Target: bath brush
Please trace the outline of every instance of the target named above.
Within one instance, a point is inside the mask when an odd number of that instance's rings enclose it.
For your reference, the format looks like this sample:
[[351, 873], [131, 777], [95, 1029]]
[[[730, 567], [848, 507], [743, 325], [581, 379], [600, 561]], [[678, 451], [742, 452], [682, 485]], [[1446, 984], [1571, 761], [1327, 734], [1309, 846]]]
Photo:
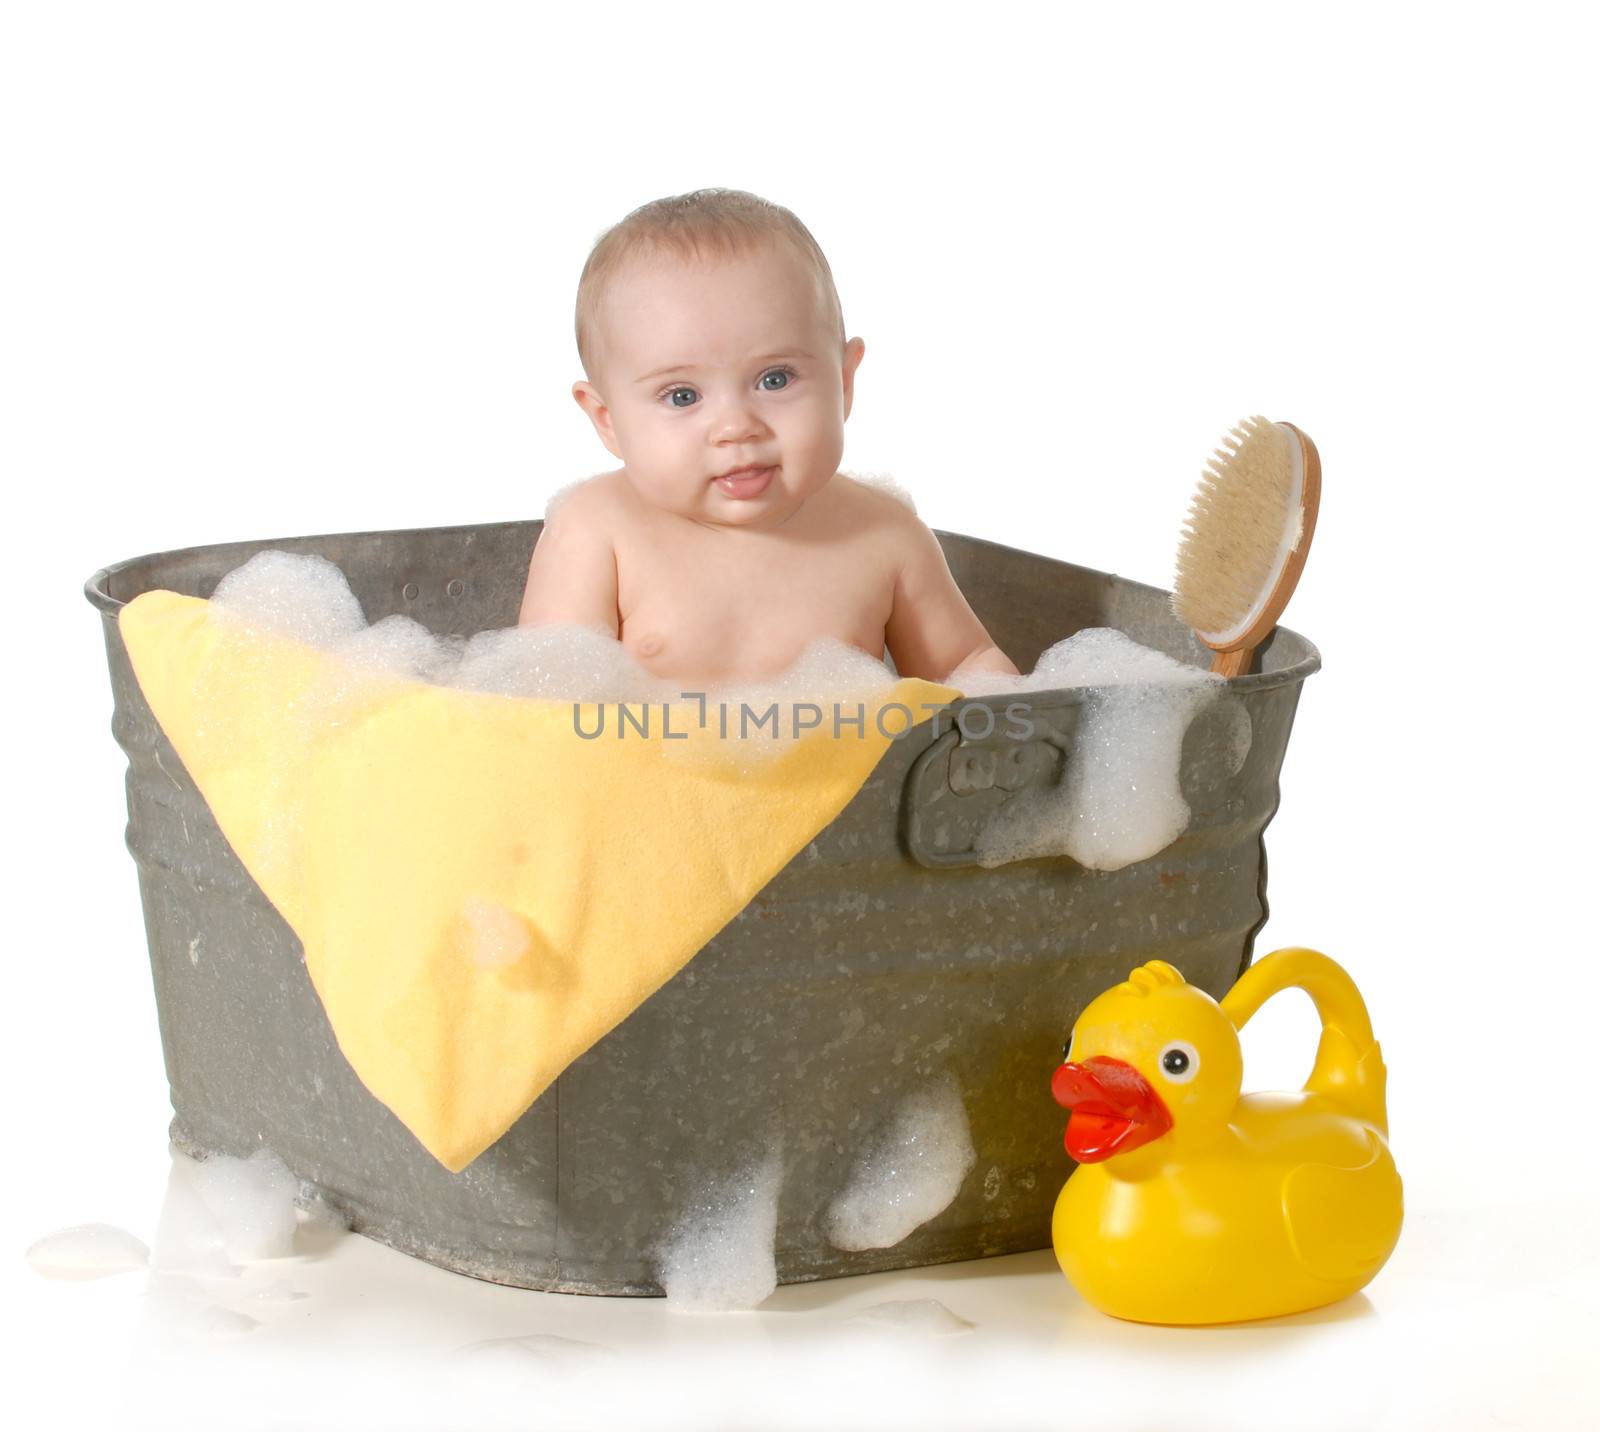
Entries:
[[1193, 499], [1178, 549], [1172, 604], [1174, 612], [1215, 653], [1211, 671], [1229, 677], [1248, 673], [1256, 648], [1271, 634], [1299, 579], [1314, 531], [1320, 496], [1320, 461], [1311, 439], [1292, 424], [1251, 417], [1232, 429], [1207, 465]]

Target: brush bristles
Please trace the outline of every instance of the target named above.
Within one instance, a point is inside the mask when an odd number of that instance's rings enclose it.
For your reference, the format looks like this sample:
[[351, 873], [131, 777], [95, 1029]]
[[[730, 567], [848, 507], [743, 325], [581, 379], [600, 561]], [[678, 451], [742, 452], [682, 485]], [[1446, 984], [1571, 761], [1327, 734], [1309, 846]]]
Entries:
[[1289, 433], [1260, 416], [1249, 418], [1231, 430], [1201, 476], [1180, 541], [1171, 606], [1180, 621], [1203, 635], [1216, 637], [1237, 627], [1271, 588], [1276, 579], [1286, 529], [1301, 519], [1293, 507], [1293, 472]]

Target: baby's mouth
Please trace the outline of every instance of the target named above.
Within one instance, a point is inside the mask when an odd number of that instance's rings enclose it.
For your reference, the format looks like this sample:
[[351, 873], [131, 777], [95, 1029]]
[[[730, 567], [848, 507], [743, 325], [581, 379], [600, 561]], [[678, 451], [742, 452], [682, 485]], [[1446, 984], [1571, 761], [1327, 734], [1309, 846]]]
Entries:
[[725, 495], [735, 499], [749, 499], [758, 496], [767, 488], [777, 471], [776, 466], [738, 469], [712, 479], [715, 486]]

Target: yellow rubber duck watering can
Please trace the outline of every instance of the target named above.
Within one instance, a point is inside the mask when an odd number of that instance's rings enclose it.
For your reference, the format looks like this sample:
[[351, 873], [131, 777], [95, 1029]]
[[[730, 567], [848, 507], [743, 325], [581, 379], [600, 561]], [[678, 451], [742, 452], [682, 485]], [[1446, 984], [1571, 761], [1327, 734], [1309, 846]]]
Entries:
[[[1053, 1242], [1063, 1272], [1089, 1304], [1120, 1319], [1167, 1324], [1213, 1324], [1294, 1313], [1328, 1304], [1359, 1290], [1379, 1271], [1397, 1243], [1403, 1214], [1402, 1185], [1387, 1144], [1385, 1069], [1362, 996], [1346, 972], [1330, 958], [1311, 949], [1289, 948], [1269, 955], [1247, 970], [1220, 1004], [1162, 960], [1145, 964], [1085, 1008], [1051, 1084], [1056, 1101], [1071, 1111], [1065, 1135], [1066, 1151], [1079, 1163], [1054, 1205]], [[1271, 995], [1296, 986], [1310, 993], [1323, 1025], [1313, 1071], [1301, 1092], [1241, 1095], [1242, 1057], [1238, 1032]]]

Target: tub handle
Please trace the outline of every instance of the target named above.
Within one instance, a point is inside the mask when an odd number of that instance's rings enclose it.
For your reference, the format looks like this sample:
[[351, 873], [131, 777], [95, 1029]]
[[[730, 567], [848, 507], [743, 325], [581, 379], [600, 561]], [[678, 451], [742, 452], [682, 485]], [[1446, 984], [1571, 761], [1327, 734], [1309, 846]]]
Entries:
[[1052, 787], [1060, 778], [1078, 722], [1080, 704], [1076, 701], [1047, 709], [1034, 707], [1030, 713], [1031, 734], [1024, 737], [1004, 726], [998, 713], [985, 736], [969, 737], [959, 716], [966, 702], [945, 711], [952, 723], [917, 757], [908, 774], [902, 799], [902, 836], [907, 851], [916, 862], [933, 869], [978, 865], [974, 846], [980, 831], [996, 811], [1027, 789]]

